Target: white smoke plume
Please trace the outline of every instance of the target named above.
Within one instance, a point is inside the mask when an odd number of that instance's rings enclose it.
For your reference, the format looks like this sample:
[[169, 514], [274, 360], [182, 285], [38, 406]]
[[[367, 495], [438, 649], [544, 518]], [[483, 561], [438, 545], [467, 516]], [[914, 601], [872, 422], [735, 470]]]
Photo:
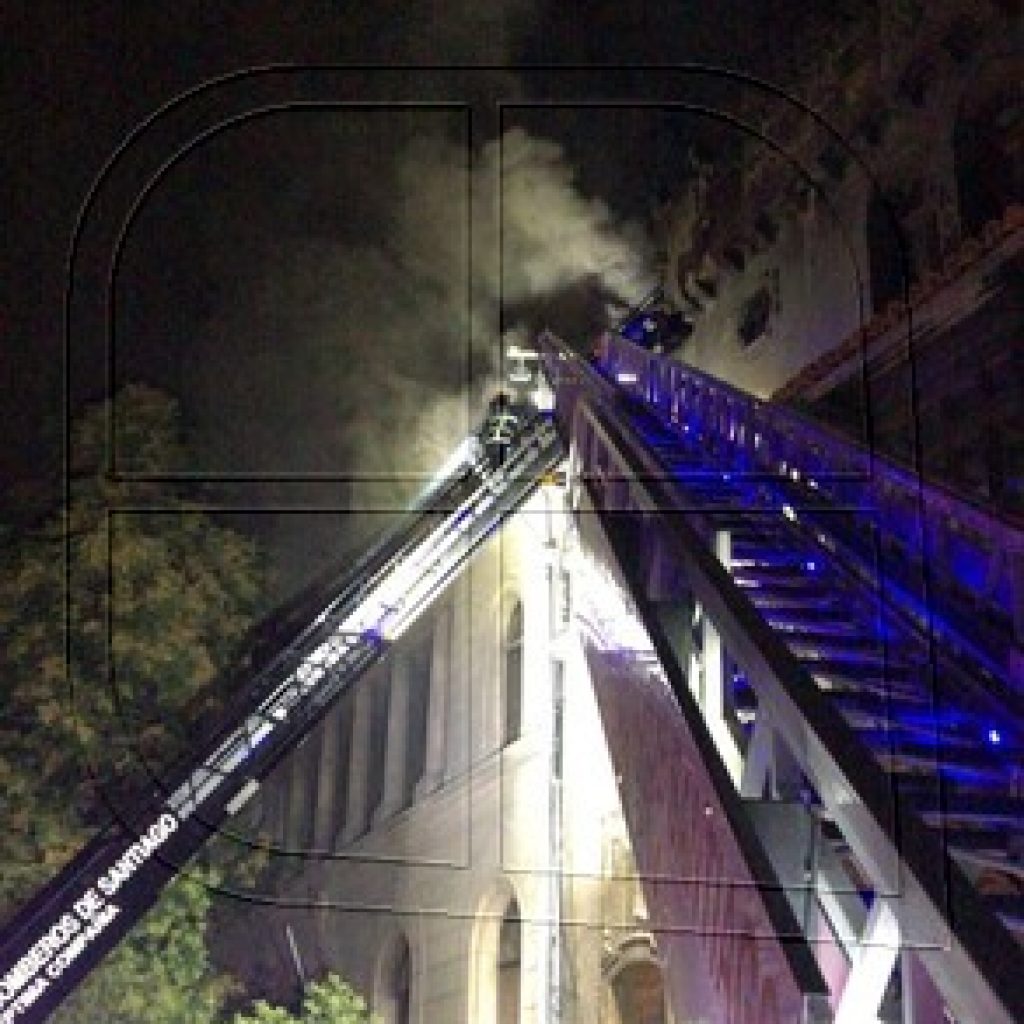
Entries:
[[[577, 186], [575, 171], [556, 142], [531, 136], [517, 128], [484, 145], [470, 162], [464, 150], [437, 136], [419, 136], [403, 149], [397, 163], [395, 196], [399, 213], [387, 246], [409, 279], [421, 282], [423, 295], [446, 295], [451, 302], [443, 319], [448, 330], [464, 327], [466, 292], [470, 291], [472, 347], [468, 357], [466, 386], [474, 409], [500, 379], [501, 333], [521, 344], [546, 325], [560, 329], [570, 343], [587, 346], [595, 328], [627, 308], [650, 287], [651, 246], [639, 224], [618, 222], [605, 200], [583, 195]], [[472, 264], [466, 285], [467, 239], [471, 232]], [[463, 224], [469, 212], [471, 231], [453, 232], [452, 224]], [[472, 200], [452, 185], [467, 179]], [[436, 439], [436, 459], [449, 440]]]
[[[649, 248], [639, 227], [619, 224], [605, 201], [581, 194], [560, 146], [515, 129], [471, 154], [446, 131], [408, 130], [393, 148], [377, 144], [357, 135], [359, 164], [341, 167], [333, 177], [321, 167], [308, 193], [326, 210], [334, 198], [350, 212], [341, 231], [280, 239], [261, 264], [258, 282], [243, 299], [218, 310], [206, 325], [191, 391], [207, 470], [273, 474], [316, 473], [348, 478], [335, 500], [359, 508], [401, 508], [476, 422], [499, 373], [502, 325], [523, 335], [551, 322], [572, 343], [586, 346], [610, 308], [627, 306], [646, 290]], [[310, 533], [284, 541], [291, 567], [310, 562]]]
[[557, 143], [528, 136], [522, 129], [512, 129], [499, 141], [486, 145], [480, 162], [481, 192], [486, 195], [489, 183], [496, 181], [499, 190], [501, 237], [487, 240], [502, 251], [502, 279], [497, 292], [505, 301], [513, 304], [552, 295], [586, 281], [595, 282], [603, 292], [625, 304], [635, 300], [649, 278], [647, 244], [638, 226], [617, 224], [607, 203], [597, 197], [585, 197], [576, 188], [575, 173]]
[[[483, 312], [491, 316], [500, 304], [513, 309], [531, 305], [541, 309], [545, 301], [585, 285], [616, 308], [629, 307], [650, 285], [650, 245], [640, 225], [618, 222], [604, 199], [584, 196], [577, 187], [574, 171], [557, 142], [533, 137], [517, 128], [486, 144], [472, 165], [473, 276], [476, 296], [483, 304]], [[399, 220], [397, 238], [403, 263], [428, 278], [452, 280], [463, 251], [452, 252], [450, 226], [454, 216], [465, 216], [465, 205], [453, 200], [452, 183], [466, 174], [466, 154], [445, 140], [426, 137], [415, 140], [403, 152], [399, 162], [399, 196], [437, 212], [430, 223], [437, 229], [424, 231], [420, 221]], [[584, 333], [589, 325], [579, 324], [578, 330]]]

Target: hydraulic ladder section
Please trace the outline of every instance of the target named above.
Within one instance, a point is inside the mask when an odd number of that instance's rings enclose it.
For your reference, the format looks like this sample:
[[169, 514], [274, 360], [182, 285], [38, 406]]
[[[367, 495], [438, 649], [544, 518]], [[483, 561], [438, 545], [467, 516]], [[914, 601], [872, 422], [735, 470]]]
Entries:
[[[561, 457], [561, 446], [550, 417], [503, 398], [494, 401], [481, 429], [464, 442], [402, 523], [348, 572], [326, 577], [265, 626], [261, 662], [224, 718], [198, 741], [189, 762], [151, 782], [7, 925], [0, 947], [0, 1022], [26, 1024], [43, 1020], [156, 900], [160, 892], [228, 817], [236, 812], [257, 792], [260, 780], [308, 733], [335, 699], [369, 667], [440, 592], [495, 529], [524, 502]], [[234, 679], [251, 673], [247, 661], [232, 671]]]
[[[712, 684], [724, 759], [735, 763], [735, 788], [751, 805], [768, 799], [802, 802], [817, 822], [813, 858], [822, 909], [852, 965], [835, 1021], [933, 1020], [911, 1014], [908, 975], [895, 970], [897, 950], [912, 951], [958, 1024], [1024, 1020], [1024, 683], [1021, 678], [1024, 539], [1020, 531], [814, 425], [687, 367], [606, 334], [590, 367], [549, 334], [541, 339], [542, 358], [557, 394], [556, 418], [570, 448], [571, 473], [584, 481], [612, 536], [633, 538], [629, 558], [637, 607], [651, 609], [644, 581], [671, 560], [689, 588], [695, 615], [681, 666], [698, 701], [695, 672]], [[658, 648], [660, 626], [649, 613], [645, 620]]]

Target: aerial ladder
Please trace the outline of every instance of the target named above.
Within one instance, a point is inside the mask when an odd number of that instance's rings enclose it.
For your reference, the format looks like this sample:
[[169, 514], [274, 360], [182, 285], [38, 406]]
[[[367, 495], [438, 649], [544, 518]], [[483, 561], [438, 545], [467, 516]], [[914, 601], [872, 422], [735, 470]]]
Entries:
[[350, 569], [325, 575], [257, 629], [258, 643], [226, 674], [245, 683], [217, 724], [207, 730], [185, 761], [118, 804], [125, 808], [10, 920], [0, 941], [0, 1020], [5, 1024], [29, 1024], [44, 1020], [156, 901], [160, 893], [228, 818], [242, 810], [277, 763], [304, 738], [331, 706], [392, 644], [458, 573], [475, 552], [526, 499], [562, 458], [562, 448], [550, 416], [503, 394], [493, 400], [481, 427], [463, 441], [401, 522]]
[[[819, 934], [791, 932], [812, 899], [852, 965], [834, 1012], [816, 970], [794, 953], [793, 963], [811, 997], [803, 1021], [866, 1022], [1008, 1024], [1024, 1019], [1024, 795], [1020, 756], [1024, 747], [1024, 546], [1021, 529], [805, 419], [611, 333], [603, 336], [590, 360], [546, 332], [533, 352], [512, 351], [510, 379], [522, 397], [544, 377], [535, 405], [522, 398], [495, 401], [482, 428], [462, 445], [403, 522], [350, 570], [318, 582], [271, 622], [258, 666], [227, 714], [205, 736], [192, 759], [143, 792], [13, 919], [0, 945], [0, 1024], [40, 1022], [157, 899], [161, 890], [357, 678], [377, 659], [555, 467], [567, 459], [570, 508], [593, 511], [683, 714], [705, 752], [708, 771], [787, 947], [816, 945]], [[778, 829], [766, 828], [776, 810], [811, 822], [801, 884], [790, 886]], [[924, 968], [944, 1007], [911, 1006], [910, 960]], [[673, 598], [655, 592], [655, 580], [673, 579]]]

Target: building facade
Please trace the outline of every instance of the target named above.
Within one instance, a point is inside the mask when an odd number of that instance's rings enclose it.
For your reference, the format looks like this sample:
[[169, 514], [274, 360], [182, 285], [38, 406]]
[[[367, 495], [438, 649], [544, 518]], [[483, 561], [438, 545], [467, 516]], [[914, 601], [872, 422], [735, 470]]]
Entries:
[[665, 256], [664, 290], [672, 305], [687, 316], [690, 334], [679, 354], [688, 362], [758, 395], [794, 402], [868, 444], [996, 506], [1020, 512], [1024, 471], [1021, 358], [1022, 247], [1024, 240], [1024, 128], [1019, 50], [1010, 43], [1022, 29], [1019, 4], [945, 1], [933, 4], [899, 3], [870, 4], [833, 19], [803, 41], [799, 60], [778, 68], [770, 90], [747, 85], [734, 105], [735, 129], [692, 154], [692, 173], [659, 216]]

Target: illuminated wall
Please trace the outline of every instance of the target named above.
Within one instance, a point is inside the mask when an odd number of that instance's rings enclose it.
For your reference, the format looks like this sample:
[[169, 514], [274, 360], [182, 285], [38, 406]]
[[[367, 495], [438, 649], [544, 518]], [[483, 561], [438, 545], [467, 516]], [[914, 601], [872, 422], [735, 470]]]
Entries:
[[279, 933], [290, 924], [306, 970], [337, 970], [366, 994], [387, 1022], [421, 1022], [593, 1021], [617, 1022], [636, 996], [647, 1007], [655, 997], [650, 979], [662, 976], [663, 951], [653, 935], [579, 630], [578, 607], [578, 566], [560, 487], [540, 491], [478, 557], [431, 611], [401, 640], [387, 662], [366, 676], [265, 789], [266, 822], [284, 846], [327, 852], [325, 859], [300, 855], [280, 871], [282, 892], [321, 903], [320, 909], [264, 912], [266, 942], [277, 943], [282, 972], [288, 969]]

